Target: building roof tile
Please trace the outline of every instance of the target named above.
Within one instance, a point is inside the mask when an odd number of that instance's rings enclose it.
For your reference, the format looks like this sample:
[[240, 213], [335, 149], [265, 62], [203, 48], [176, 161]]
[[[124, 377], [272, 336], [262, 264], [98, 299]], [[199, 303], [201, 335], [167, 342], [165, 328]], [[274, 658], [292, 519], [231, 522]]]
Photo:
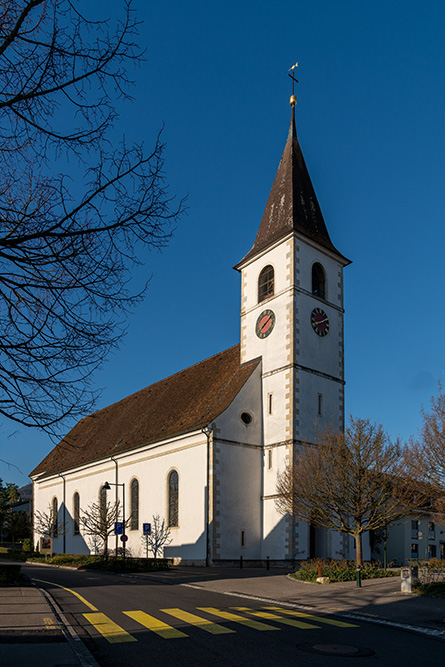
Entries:
[[240, 365], [240, 346], [237, 345], [143, 389], [123, 399], [80, 420], [32, 472], [32, 476], [45, 477], [69, 469], [201, 428], [209, 424], [228, 407], [258, 365], [259, 359]]

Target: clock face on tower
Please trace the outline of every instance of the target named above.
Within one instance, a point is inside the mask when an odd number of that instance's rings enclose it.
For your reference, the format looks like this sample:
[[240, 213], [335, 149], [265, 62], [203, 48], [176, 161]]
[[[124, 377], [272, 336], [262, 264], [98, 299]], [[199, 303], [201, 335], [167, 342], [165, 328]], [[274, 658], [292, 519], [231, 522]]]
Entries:
[[256, 323], [255, 331], [257, 336], [262, 339], [267, 337], [272, 331], [274, 327], [275, 323], [275, 315], [273, 311], [269, 309], [262, 312], [259, 316]]
[[316, 308], [312, 310], [311, 317], [311, 323], [312, 327], [316, 334], [322, 337], [327, 335], [329, 331], [329, 320], [327, 314], [320, 308]]

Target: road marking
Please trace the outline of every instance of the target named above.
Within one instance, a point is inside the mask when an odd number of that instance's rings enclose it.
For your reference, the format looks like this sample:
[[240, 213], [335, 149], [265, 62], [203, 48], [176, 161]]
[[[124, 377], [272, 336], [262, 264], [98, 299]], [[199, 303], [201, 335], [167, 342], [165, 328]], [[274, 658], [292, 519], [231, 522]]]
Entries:
[[200, 610], [220, 617], [232, 622], [235, 622], [259, 631], [280, 630], [280, 628], [263, 623], [240, 616], [229, 612], [225, 612], [215, 608], [211, 607], [201, 607]]
[[160, 636], [165, 639], [187, 637], [189, 636], [181, 631], [142, 611], [124, 611], [123, 613]]
[[57, 627], [54, 620], [50, 617], [43, 617], [44, 625], [45, 623], [45, 628], [51, 630], [57, 629]]
[[103, 613], [84, 613], [83, 615], [104, 637], [110, 643], [136, 642], [137, 640]]
[[320, 629], [320, 626], [292, 619], [288, 619], [269, 612], [254, 611], [250, 608], [244, 607], [233, 607], [233, 609], [247, 613], [267, 620], [271, 620], [279, 622], [290, 626], [295, 627], [302, 629]]
[[290, 615], [307, 618], [313, 620], [323, 623], [340, 627], [359, 627], [358, 625], [335, 620], [306, 613], [300, 612], [295, 611], [284, 608], [276, 607], [263, 607], [266, 609]]
[[212, 634], [226, 634], [235, 632], [235, 631], [201, 617], [182, 610], [177, 608], [169, 608], [160, 610], [179, 619], [198, 627]]
[[82, 602], [90, 609], [93, 611], [98, 611], [98, 610], [95, 606], [90, 603], [83, 597], [75, 591], [73, 590], [60, 585], [53, 582], [48, 581], [39, 579], [33, 577], [32, 579], [39, 582], [49, 584], [53, 586], [55, 586], [67, 591], [75, 596]]

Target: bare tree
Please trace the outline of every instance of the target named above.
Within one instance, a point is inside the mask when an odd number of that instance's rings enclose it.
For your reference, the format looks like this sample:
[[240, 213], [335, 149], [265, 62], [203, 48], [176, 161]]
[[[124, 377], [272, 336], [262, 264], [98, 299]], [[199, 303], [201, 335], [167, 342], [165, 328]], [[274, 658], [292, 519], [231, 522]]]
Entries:
[[170, 529], [165, 524], [165, 520], [160, 518], [159, 513], [158, 515], [153, 516], [150, 535], [143, 535], [141, 538], [146, 549], [151, 551], [156, 559], [158, 554], [163, 548], [171, 543], [172, 539], [170, 536]]
[[93, 503], [84, 510], [80, 510], [80, 522], [82, 527], [81, 534], [90, 536], [94, 539], [100, 539], [103, 546], [103, 555], [106, 560], [108, 557], [108, 537], [114, 533], [115, 522], [119, 521], [119, 502], [116, 503], [105, 502], [101, 503]]
[[33, 523], [35, 533], [43, 537], [51, 537], [56, 538], [67, 533], [67, 524], [59, 519], [59, 517], [55, 513], [52, 506], [49, 504], [47, 511], [43, 511], [37, 510], [34, 512]]
[[440, 384], [438, 394], [432, 397], [430, 412], [422, 408], [423, 425], [417, 438], [411, 438], [410, 447], [405, 454], [411, 477], [430, 490], [431, 502], [430, 510], [445, 516], [445, 395]]
[[326, 431], [321, 434], [319, 446], [303, 445], [296, 454], [294, 464], [278, 476], [276, 504], [279, 510], [311, 524], [351, 535], [355, 539], [357, 564], [362, 564], [362, 536], [365, 532], [382, 528], [391, 523], [403, 520], [409, 512], [420, 511], [424, 506], [426, 501], [423, 494], [415, 492], [408, 477], [402, 449], [399, 443], [391, 443], [382, 426], [373, 424], [369, 420], [352, 418], [344, 433], [334, 433]]
[[141, 144], [128, 146], [112, 133], [117, 116], [115, 101], [129, 100], [127, 67], [143, 56], [135, 42], [137, 26], [129, 0], [122, 0], [122, 18], [114, 24], [95, 16], [86, 18], [95, 6], [81, 0], [3, 0], [0, 11], [0, 414], [25, 425], [42, 427], [52, 433], [67, 415], [76, 416], [90, 410], [95, 397], [90, 388], [91, 375], [123, 335], [123, 317], [136, 303], [145, 291], [130, 286], [130, 268], [139, 261], [143, 250], [163, 248], [184, 205], [175, 205], [167, 193], [163, 171], [163, 144], [159, 136], [146, 155]]

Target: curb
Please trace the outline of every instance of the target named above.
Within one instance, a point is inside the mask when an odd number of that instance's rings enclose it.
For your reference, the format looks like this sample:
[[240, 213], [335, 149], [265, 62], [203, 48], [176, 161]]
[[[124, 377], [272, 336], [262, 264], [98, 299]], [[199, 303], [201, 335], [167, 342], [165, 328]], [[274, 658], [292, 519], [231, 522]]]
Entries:
[[66, 639], [82, 667], [100, 667], [96, 660], [68, 621], [58, 604], [48, 591], [34, 583], [33, 584], [44, 596], [47, 602], [60, 625], [63, 633]]

